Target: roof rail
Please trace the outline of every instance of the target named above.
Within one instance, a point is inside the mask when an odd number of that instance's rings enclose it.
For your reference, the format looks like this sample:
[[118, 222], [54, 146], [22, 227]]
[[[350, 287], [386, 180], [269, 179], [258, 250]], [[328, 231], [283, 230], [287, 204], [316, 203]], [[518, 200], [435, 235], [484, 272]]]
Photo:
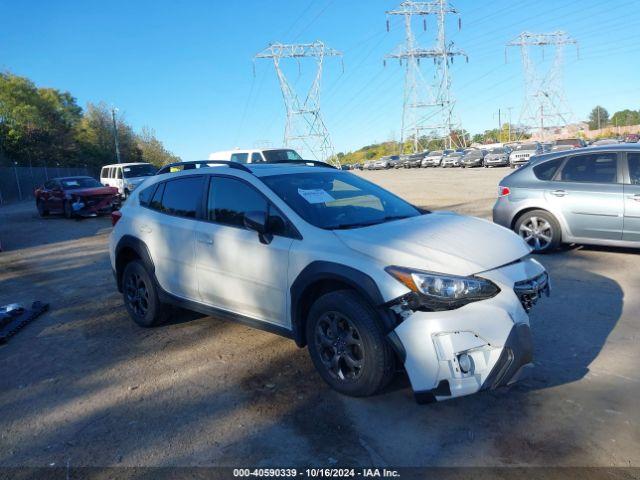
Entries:
[[302, 160], [279, 160], [271, 162], [264, 162], [267, 164], [291, 164], [308, 165], [319, 167], [324, 167], [328, 168], [337, 169], [335, 166], [325, 162], [313, 160], [306, 160], [300, 159]]
[[251, 170], [244, 165], [236, 162], [216, 160], [199, 160], [195, 161], [176, 162], [166, 165], [155, 174], [158, 175], [171, 172], [171, 168], [182, 167], [181, 171], [184, 170], [196, 169], [201, 167], [205, 167], [213, 165], [225, 165], [232, 169], [236, 169], [251, 173]]

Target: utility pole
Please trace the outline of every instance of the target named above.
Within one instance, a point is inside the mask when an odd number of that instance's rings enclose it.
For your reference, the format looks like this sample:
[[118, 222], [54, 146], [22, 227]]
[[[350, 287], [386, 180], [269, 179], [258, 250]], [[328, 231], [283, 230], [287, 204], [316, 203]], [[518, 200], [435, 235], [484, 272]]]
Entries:
[[111, 110], [112, 116], [113, 129], [116, 159], [116, 163], [121, 163], [121, 160], [119, 146], [117, 126], [116, 117], [116, 113], [118, 110], [114, 107], [113, 106]]
[[[506, 45], [506, 48], [514, 46], [520, 47], [523, 66], [525, 85], [525, 94], [519, 122], [531, 128], [535, 125], [541, 125], [540, 139], [544, 139], [545, 133], [542, 129], [545, 124], [549, 127], [564, 127], [568, 125], [571, 115], [571, 110], [566, 100], [562, 79], [564, 60], [564, 46], [569, 45], [575, 45], [578, 50], [578, 42], [564, 31], [559, 31], [548, 33], [533, 33], [525, 31]], [[544, 55], [544, 47], [551, 47], [554, 51], [554, 58], [552, 64], [545, 73], [540, 73], [541, 65], [536, 65], [532, 59], [530, 53], [530, 47], [541, 47]], [[544, 115], [550, 120], [546, 121], [539, 115]], [[505, 48], [505, 59], [507, 51]]]
[[502, 109], [498, 108], [498, 143], [500, 143], [502, 139], [502, 133], [501, 114], [501, 110]]
[[600, 108], [598, 105], [597, 110], [597, 118], [598, 130], [602, 129], [601, 128], [601, 119], [600, 112]]
[[[456, 56], [468, 57], [463, 51], [455, 49], [452, 42], [447, 42], [445, 28], [446, 16], [450, 14], [459, 15], [458, 11], [445, 0], [439, 0], [428, 2], [420, 2], [405, 0], [394, 10], [386, 11], [387, 16], [403, 16], [405, 27], [405, 44], [400, 46], [394, 53], [385, 56], [385, 64], [387, 59], [398, 59], [401, 65], [405, 62], [404, 93], [400, 143], [403, 147], [406, 137], [413, 136], [413, 152], [420, 150], [419, 138], [425, 131], [430, 138], [439, 137], [444, 139], [446, 148], [451, 147], [454, 142], [452, 134], [455, 126], [453, 110], [455, 103], [451, 94], [451, 80], [449, 68]], [[435, 47], [422, 49], [417, 43], [412, 29], [412, 20], [414, 16], [423, 17], [423, 27], [426, 31], [426, 19], [428, 15], [436, 15], [438, 28]], [[435, 66], [432, 84], [425, 81], [420, 66], [420, 59], [432, 59]], [[464, 146], [465, 138], [457, 136], [455, 143]], [[387, 20], [387, 30], [389, 30], [389, 20]], [[461, 27], [460, 17], [457, 25]]]
[[[339, 163], [334, 154], [334, 148], [327, 128], [322, 118], [320, 108], [320, 87], [325, 57], [343, 56], [341, 52], [328, 47], [321, 41], [305, 44], [292, 44], [272, 43], [264, 50], [256, 55], [253, 59], [272, 59], [281, 88], [286, 111], [286, 121], [284, 135], [284, 146], [289, 147], [300, 144], [302, 151], [308, 152], [317, 160], [325, 162], [331, 161], [339, 167]], [[310, 58], [316, 61], [316, 76], [302, 102], [287, 79], [281, 64], [284, 59], [295, 59], [299, 62], [302, 58]]]

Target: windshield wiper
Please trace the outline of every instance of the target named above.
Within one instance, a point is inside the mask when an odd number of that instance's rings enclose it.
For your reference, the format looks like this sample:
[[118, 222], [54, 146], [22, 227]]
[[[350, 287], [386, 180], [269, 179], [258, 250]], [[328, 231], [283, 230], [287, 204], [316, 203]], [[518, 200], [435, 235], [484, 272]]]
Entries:
[[405, 219], [411, 217], [407, 215], [396, 215], [394, 216], [386, 216], [382, 218], [375, 221], [369, 222], [363, 222], [344, 224], [340, 224], [335, 226], [327, 227], [328, 229], [335, 230], [347, 229], [356, 228], [361, 228], [380, 224], [395, 220]]

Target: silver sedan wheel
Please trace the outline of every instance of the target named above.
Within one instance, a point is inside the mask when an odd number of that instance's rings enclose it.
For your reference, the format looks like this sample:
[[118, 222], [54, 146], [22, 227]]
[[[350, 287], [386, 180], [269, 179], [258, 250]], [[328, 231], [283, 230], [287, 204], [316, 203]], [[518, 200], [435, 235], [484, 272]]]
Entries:
[[553, 228], [549, 222], [543, 218], [531, 216], [522, 223], [519, 228], [519, 235], [536, 251], [545, 251], [551, 244], [553, 236]]

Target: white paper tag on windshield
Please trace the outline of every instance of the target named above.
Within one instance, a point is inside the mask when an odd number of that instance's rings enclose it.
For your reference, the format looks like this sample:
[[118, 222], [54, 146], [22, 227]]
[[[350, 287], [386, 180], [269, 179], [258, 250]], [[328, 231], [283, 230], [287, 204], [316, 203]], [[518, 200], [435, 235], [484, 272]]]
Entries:
[[313, 204], [331, 202], [336, 201], [329, 193], [322, 189], [314, 189], [308, 190], [302, 189], [298, 189], [299, 195], [303, 197], [308, 203]]

